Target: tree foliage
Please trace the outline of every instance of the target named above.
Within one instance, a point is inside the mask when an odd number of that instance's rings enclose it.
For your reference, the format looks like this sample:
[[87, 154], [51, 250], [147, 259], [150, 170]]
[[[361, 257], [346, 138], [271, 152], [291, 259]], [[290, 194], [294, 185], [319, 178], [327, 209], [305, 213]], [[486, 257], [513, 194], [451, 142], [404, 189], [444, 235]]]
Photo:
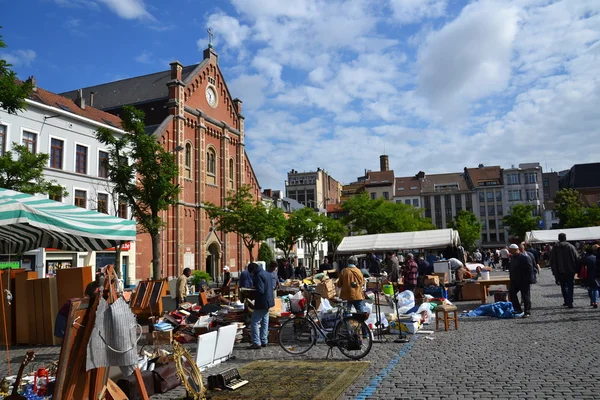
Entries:
[[339, 220], [327, 218], [323, 221], [324, 239], [328, 242], [331, 247], [332, 252], [334, 258], [338, 247], [341, 243], [344, 237], [348, 235], [348, 230], [346, 226]]
[[301, 225], [301, 235], [307, 251], [312, 273], [314, 273], [314, 261], [317, 248], [320, 243], [326, 240], [326, 224], [328, 223], [328, 219], [325, 215], [317, 213], [314, 209], [306, 207], [296, 211], [297, 218], [303, 222]]
[[6, 151], [4, 155], [0, 157], [0, 187], [29, 194], [48, 194], [56, 196], [67, 196], [68, 192], [54, 180], [48, 181], [44, 178], [44, 168], [47, 164], [50, 155], [43, 153], [34, 154], [30, 152], [26, 146], [13, 143], [13, 151]]
[[580, 193], [573, 189], [565, 188], [556, 193], [554, 200], [558, 219], [559, 217], [559, 228], [572, 228], [596, 226], [600, 225], [600, 209], [596, 206], [587, 208], [585, 207]]
[[475, 248], [476, 242], [480, 237], [482, 225], [476, 216], [471, 212], [464, 210], [460, 210], [453, 220], [448, 223], [448, 227], [458, 231], [463, 247], [468, 250], [472, 250]]
[[[0, 108], [5, 109], [10, 114], [15, 114], [19, 111], [22, 111], [26, 106], [25, 100], [30, 94], [33, 87], [32, 83], [28, 81], [20, 83], [17, 80], [16, 73], [10, 69], [11, 65], [5, 59], [0, 59]], [[0, 48], [5, 48], [7, 47], [0, 34]]]
[[235, 232], [241, 237], [243, 242], [249, 253], [250, 260], [254, 261], [253, 250], [256, 244], [272, 237], [278, 237], [283, 229], [285, 217], [280, 209], [275, 207], [267, 207], [258, 199], [254, 199], [250, 191], [250, 186], [242, 186], [239, 190], [227, 197], [225, 207], [220, 207], [208, 202], [206, 206], [206, 210], [210, 218], [213, 219], [217, 229], [226, 233]]
[[345, 221], [353, 233], [360, 234], [371, 234], [401, 232], [418, 231], [436, 229], [429, 218], [425, 218], [422, 214], [422, 210], [406, 204], [400, 203], [393, 203], [380, 198], [375, 200], [370, 199], [367, 193], [360, 194], [362, 195], [352, 197], [342, 205], [342, 208], [349, 213]]
[[259, 249], [258, 258], [259, 261], [263, 261], [265, 262], [267, 266], [273, 259], [274, 261], [274, 256], [272, 251], [270, 247], [266, 243], [262, 242], [261, 245]]
[[305, 227], [306, 221], [303, 216], [303, 212], [299, 212], [302, 209], [298, 209], [289, 214], [289, 215], [282, 223], [282, 228], [275, 237], [276, 246], [283, 251], [285, 259], [288, 259], [291, 252], [298, 241], [301, 240]]
[[535, 206], [531, 204], [517, 204], [512, 207], [507, 215], [503, 219], [503, 223], [507, 228], [509, 235], [516, 237], [522, 242], [525, 238], [526, 232], [538, 229], [538, 225], [541, 218], [532, 214], [535, 208]]
[[134, 216], [142, 230], [150, 234], [152, 241], [152, 277], [156, 280], [161, 278], [160, 251], [160, 231], [164, 224], [160, 214], [164, 210], [177, 203], [180, 188], [175, 181], [178, 175], [178, 166], [175, 159], [175, 155], [163, 148], [161, 144], [157, 142], [155, 137], [146, 133], [144, 123], [144, 112], [129, 106], [125, 106], [121, 117], [123, 130], [127, 133], [117, 136], [112, 130], [105, 128], [100, 128], [96, 134], [97, 139], [107, 147], [109, 155], [107, 165], [108, 177], [114, 184], [114, 192], [118, 194], [120, 200], [126, 201], [131, 209]]

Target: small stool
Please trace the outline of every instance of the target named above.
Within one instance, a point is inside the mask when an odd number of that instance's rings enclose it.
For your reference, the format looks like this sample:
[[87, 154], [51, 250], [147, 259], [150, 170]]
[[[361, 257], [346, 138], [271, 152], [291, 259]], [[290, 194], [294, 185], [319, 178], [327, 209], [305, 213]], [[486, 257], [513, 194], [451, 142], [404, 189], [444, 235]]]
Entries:
[[436, 331], [439, 327], [439, 322], [440, 320], [438, 314], [442, 313], [444, 322], [445, 331], [449, 331], [449, 312], [453, 312], [454, 314], [452, 319], [454, 320], [455, 329], [458, 329], [458, 316], [457, 307], [449, 305], [441, 305], [434, 308], [435, 315], [436, 319]]

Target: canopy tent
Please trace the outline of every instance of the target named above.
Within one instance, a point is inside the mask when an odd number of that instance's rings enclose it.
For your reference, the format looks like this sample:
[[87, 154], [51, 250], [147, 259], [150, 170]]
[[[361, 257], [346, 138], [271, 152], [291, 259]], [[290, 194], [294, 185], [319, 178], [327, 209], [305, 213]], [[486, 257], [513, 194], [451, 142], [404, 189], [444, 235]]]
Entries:
[[136, 239], [136, 221], [127, 220], [90, 210], [6, 189], [0, 188], [0, 254], [17, 254], [42, 247], [53, 248], [71, 251], [94, 251], [103, 250]]
[[450, 229], [441, 229], [439, 230], [434, 230], [411, 232], [405, 232], [344, 237], [336, 252], [337, 253], [355, 253], [375, 251], [393, 251], [401, 249], [422, 249], [443, 248], [449, 245], [454, 246], [460, 245], [460, 238], [457, 231]]
[[575, 228], [567, 229], [539, 230], [528, 232], [527, 231], [525, 240], [530, 243], [550, 243], [558, 241], [558, 235], [561, 233], [565, 233], [568, 241], [579, 241], [596, 240], [600, 239], [600, 226], [595, 227]]

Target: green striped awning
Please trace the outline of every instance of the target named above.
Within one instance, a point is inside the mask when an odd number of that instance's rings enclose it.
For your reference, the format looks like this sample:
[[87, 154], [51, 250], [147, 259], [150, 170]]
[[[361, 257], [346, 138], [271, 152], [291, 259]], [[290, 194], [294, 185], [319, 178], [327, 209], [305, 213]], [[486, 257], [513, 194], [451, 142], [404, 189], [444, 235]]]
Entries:
[[127, 220], [90, 210], [6, 189], [0, 188], [0, 254], [18, 254], [31, 250], [42, 247], [73, 251], [95, 251], [107, 249], [128, 241], [136, 241], [136, 221]]

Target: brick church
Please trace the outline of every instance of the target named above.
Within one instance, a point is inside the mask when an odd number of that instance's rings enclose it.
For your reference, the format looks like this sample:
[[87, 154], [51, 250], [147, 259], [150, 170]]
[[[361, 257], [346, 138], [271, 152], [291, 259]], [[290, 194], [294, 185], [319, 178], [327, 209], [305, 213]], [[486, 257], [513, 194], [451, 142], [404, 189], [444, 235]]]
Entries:
[[[222, 274], [223, 266], [229, 265], [233, 273], [250, 261], [248, 252], [236, 234], [224, 234], [214, 229], [203, 207], [207, 201], [222, 206], [230, 191], [238, 189], [242, 185], [250, 185], [255, 196], [260, 197], [260, 188], [254, 171], [245, 150], [244, 118], [242, 114], [242, 101], [232, 96], [228, 89], [218, 64], [218, 56], [210, 44], [203, 54], [203, 60], [199, 64], [184, 66], [177, 61], [172, 62], [170, 70], [89, 87], [82, 89], [82, 95], [93, 106], [118, 116], [125, 105], [131, 105], [145, 111], [147, 132], [155, 135], [165, 148], [177, 155], [179, 170], [178, 184], [182, 188], [178, 205], [170, 208], [163, 216], [166, 224], [161, 241], [162, 277], [174, 277], [180, 275], [184, 267], [206, 270], [214, 279]], [[138, 234], [136, 245], [136, 279], [146, 279], [150, 277], [152, 256], [150, 235]], [[75, 90], [62, 95], [75, 99], [79, 92]]]

